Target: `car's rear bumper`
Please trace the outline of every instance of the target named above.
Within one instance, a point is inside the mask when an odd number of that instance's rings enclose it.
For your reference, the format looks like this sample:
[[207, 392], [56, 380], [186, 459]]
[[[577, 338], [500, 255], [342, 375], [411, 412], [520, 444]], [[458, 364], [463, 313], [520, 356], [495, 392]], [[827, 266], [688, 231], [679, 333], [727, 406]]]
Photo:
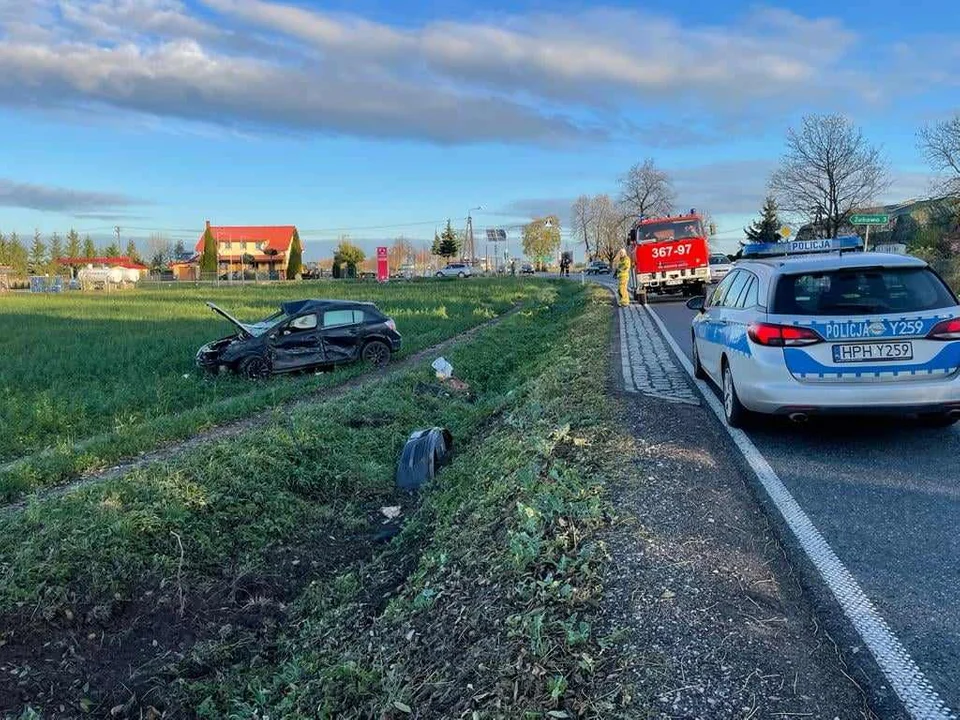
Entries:
[[770, 414], [789, 414], [795, 412], [823, 414], [897, 414], [906, 415], [947, 411], [960, 408], [960, 378], [954, 376], [933, 380], [916, 380], [896, 382], [804, 383], [790, 377], [777, 379], [765, 378], [759, 372], [754, 379], [737, 379], [737, 388], [741, 401], [748, 410]]

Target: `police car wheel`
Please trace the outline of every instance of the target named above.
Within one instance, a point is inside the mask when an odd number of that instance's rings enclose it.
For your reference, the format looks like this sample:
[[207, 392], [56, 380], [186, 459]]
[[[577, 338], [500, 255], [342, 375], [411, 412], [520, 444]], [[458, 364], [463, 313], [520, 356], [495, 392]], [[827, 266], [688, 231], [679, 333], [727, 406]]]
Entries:
[[728, 365], [724, 361], [723, 368], [723, 399], [725, 419], [728, 425], [733, 428], [743, 428], [747, 423], [749, 414], [740, 401], [737, 395], [733, 379], [732, 373]]
[[707, 379], [706, 373], [701, 364], [696, 344], [695, 336], [692, 336], [691, 343], [692, 341], [692, 361], [694, 374], [695, 378], [703, 380]]

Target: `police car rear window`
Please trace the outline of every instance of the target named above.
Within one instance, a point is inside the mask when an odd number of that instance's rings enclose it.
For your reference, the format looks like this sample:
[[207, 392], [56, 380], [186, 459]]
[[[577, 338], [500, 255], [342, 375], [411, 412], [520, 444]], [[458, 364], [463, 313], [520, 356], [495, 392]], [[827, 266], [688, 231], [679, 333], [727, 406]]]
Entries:
[[852, 268], [825, 272], [785, 275], [778, 279], [771, 312], [778, 314], [823, 315], [876, 314], [898, 312], [915, 312], [950, 307], [957, 304], [951, 292], [937, 276], [927, 268]]

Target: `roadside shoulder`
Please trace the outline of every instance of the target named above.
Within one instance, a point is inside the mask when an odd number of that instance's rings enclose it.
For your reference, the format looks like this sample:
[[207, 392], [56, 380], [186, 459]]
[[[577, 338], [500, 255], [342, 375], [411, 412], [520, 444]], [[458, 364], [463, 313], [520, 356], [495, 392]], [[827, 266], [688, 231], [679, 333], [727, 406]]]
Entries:
[[[621, 371], [611, 377], [611, 393], [632, 438], [626, 445], [617, 471], [610, 479], [609, 493], [618, 515], [606, 538], [612, 558], [605, 584], [604, 615], [610, 631], [618, 630], [628, 662], [617, 684], [633, 687], [633, 702], [661, 716], [701, 718], [795, 716], [823, 718], [873, 717], [857, 684], [848, 676], [833, 641], [820, 626], [776, 538], [775, 531], [753, 495], [719, 430], [705, 408], [640, 393], [622, 393]], [[621, 357], [620, 340], [614, 341], [615, 370], [630, 366], [636, 359]]]

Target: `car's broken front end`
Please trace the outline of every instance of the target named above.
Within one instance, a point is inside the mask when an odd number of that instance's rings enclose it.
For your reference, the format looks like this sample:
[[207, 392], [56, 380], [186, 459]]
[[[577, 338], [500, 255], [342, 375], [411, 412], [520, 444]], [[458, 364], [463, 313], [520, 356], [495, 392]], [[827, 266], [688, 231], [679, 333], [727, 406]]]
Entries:
[[196, 363], [199, 368], [207, 372], [214, 373], [218, 373], [228, 365], [224, 363], [224, 356], [229, 347], [241, 339], [235, 334], [203, 345], [198, 351], [196, 355]]

